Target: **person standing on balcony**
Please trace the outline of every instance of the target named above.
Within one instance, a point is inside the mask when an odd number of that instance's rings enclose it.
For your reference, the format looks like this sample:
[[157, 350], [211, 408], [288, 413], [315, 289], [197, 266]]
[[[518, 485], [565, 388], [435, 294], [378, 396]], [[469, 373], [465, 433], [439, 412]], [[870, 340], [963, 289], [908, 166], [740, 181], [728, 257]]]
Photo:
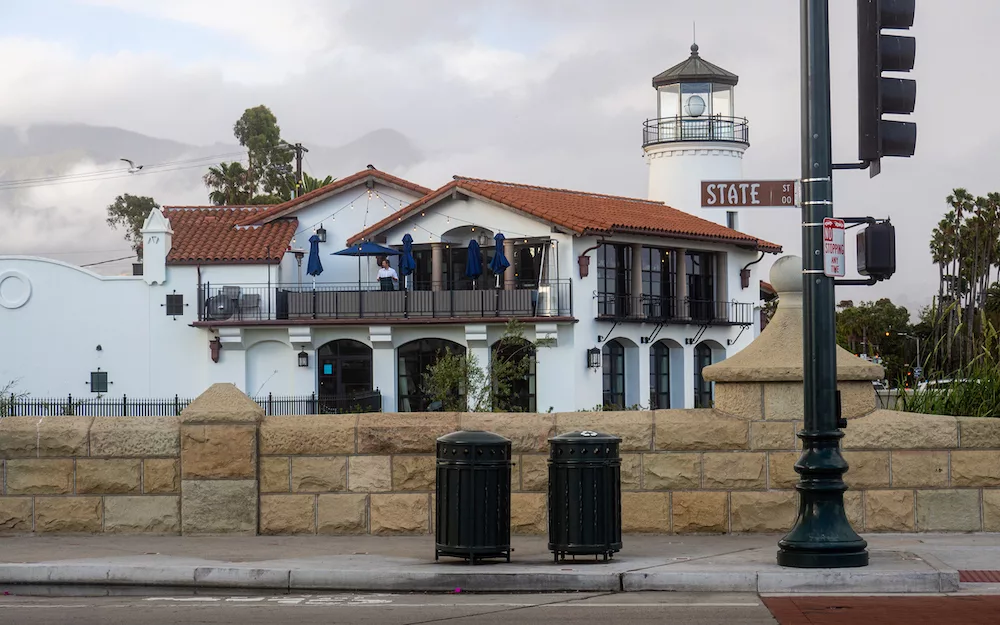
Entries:
[[383, 258], [380, 264], [380, 268], [378, 272], [378, 278], [382, 291], [391, 291], [396, 290], [394, 282], [398, 282], [398, 275], [396, 271], [391, 268], [388, 258]]

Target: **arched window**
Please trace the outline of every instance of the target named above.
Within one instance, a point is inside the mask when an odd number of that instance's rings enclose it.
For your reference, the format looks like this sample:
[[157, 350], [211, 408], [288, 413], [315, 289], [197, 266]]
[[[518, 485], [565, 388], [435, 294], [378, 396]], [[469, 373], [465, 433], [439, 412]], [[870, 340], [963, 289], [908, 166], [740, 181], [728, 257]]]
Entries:
[[694, 351], [695, 367], [695, 374], [694, 378], [695, 386], [695, 408], [708, 408], [712, 407], [713, 395], [712, 383], [704, 379], [703, 374], [703, 369], [712, 364], [712, 359], [713, 355], [711, 346], [706, 343], [701, 343], [696, 346]]
[[523, 339], [509, 338], [493, 343], [491, 358], [491, 377], [494, 388], [495, 400], [494, 410], [509, 412], [536, 412], [536, 355], [534, 346], [528, 341]]
[[356, 340], [342, 339], [323, 344], [317, 351], [318, 396], [322, 413], [343, 412], [347, 410], [356, 396], [373, 391], [372, 348]]
[[398, 411], [403, 412], [420, 412], [428, 410], [430, 401], [422, 389], [424, 372], [446, 353], [465, 354], [465, 348], [459, 344], [443, 339], [429, 338], [412, 341], [401, 346], [397, 349], [398, 367]]
[[670, 350], [668, 345], [662, 341], [654, 344], [650, 350], [650, 409], [667, 409], [671, 407], [670, 396]]
[[625, 409], [625, 351], [623, 345], [616, 340], [610, 340], [603, 345], [602, 352], [603, 361], [602, 365], [603, 375], [603, 400], [605, 408]]

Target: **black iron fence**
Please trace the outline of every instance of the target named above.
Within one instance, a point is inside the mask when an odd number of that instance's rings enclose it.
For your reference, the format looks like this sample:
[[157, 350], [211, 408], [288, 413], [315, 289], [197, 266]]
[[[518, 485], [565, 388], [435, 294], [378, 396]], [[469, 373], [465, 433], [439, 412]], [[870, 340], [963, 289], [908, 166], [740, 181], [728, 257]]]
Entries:
[[598, 318], [641, 322], [689, 324], [753, 325], [753, 304], [731, 301], [684, 299], [668, 297], [597, 294]]
[[[65, 415], [88, 416], [178, 416], [194, 399], [180, 397], [156, 399], [123, 397], [119, 398], [97, 397], [76, 398], [71, 395], [61, 398], [40, 398], [29, 396], [12, 395], [8, 397], [0, 397], [0, 416], [56, 416]], [[314, 393], [308, 396], [282, 396], [270, 394], [254, 398], [268, 416], [378, 412], [382, 411], [382, 396], [377, 388], [373, 391], [345, 396], [318, 396]]]
[[645, 120], [643, 127], [643, 145], [682, 141], [729, 141], [738, 143], [749, 144], [749, 133], [748, 122], [746, 118], [714, 116], [704, 117], [670, 117]]
[[434, 287], [445, 285], [417, 284], [414, 290], [382, 290], [381, 285], [368, 283], [322, 283], [315, 285], [282, 285], [269, 287], [264, 285], [203, 285], [199, 300], [199, 321], [264, 321], [309, 319], [432, 318], [470, 318], [565, 317], [572, 316], [572, 284], [570, 280], [543, 281], [529, 288], [502, 289], [487, 285], [483, 288], [460, 290]]

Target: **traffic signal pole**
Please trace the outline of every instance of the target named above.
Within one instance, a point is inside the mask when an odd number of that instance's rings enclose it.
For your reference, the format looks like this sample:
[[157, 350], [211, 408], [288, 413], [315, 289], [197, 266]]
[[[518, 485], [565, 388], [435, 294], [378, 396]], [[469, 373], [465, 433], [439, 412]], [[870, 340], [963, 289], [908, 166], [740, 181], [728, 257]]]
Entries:
[[794, 467], [800, 478], [796, 486], [799, 496], [798, 516], [792, 530], [779, 542], [778, 565], [803, 568], [832, 568], [864, 566], [868, 564], [867, 544], [851, 527], [844, 510], [844, 493], [847, 489], [842, 477], [849, 468], [838, 447], [843, 434], [840, 429], [836, 380], [834, 297], [834, 279], [824, 275], [823, 240], [823, 218], [833, 217], [829, 45], [829, 0], [801, 0], [802, 198], [804, 369], [804, 428], [798, 435], [803, 442], [803, 453]]

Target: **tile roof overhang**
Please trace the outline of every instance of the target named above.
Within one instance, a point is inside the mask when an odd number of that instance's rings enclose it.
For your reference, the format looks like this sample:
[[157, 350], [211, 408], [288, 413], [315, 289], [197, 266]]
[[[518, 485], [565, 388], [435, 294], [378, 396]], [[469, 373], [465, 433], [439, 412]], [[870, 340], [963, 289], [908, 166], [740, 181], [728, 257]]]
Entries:
[[230, 206], [212, 207], [172, 206], [163, 209], [173, 231], [171, 249], [166, 259], [167, 265], [278, 263], [289, 246], [298, 225], [298, 220], [294, 218], [277, 220], [260, 226], [242, 226], [242, 221], [251, 220], [270, 208], [257, 206]]
[[368, 168], [359, 172], [335, 181], [330, 184], [283, 203], [269, 207], [268, 210], [244, 220], [240, 225], [253, 225], [269, 223], [287, 216], [297, 210], [319, 201], [331, 195], [371, 182], [378, 182], [387, 186], [424, 196], [431, 192], [430, 189], [373, 168]]
[[581, 236], [588, 235], [633, 234], [725, 243], [765, 252], [780, 253], [781, 246], [737, 231], [654, 201], [455, 176], [453, 181], [348, 239], [348, 245], [376, 236], [411, 215], [451, 196], [454, 191], [519, 211]]

